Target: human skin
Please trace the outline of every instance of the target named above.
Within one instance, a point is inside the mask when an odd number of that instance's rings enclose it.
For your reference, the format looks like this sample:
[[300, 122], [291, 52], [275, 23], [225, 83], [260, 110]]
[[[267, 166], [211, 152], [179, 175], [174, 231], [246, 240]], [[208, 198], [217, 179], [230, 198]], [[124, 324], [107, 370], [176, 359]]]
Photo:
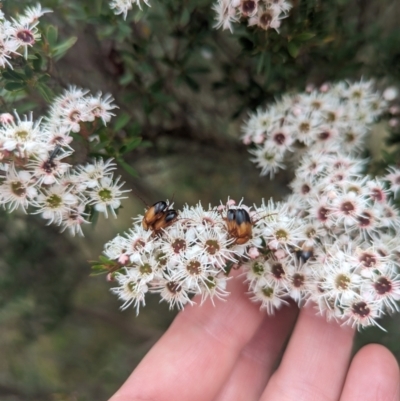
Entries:
[[111, 397], [110, 401], [287, 401], [351, 401], [400, 401], [400, 374], [396, 359], [385, 347], [375, 344], [366, 345], [352, 357], [351, 352], [354, 334], [354, 329], [331, 322], [316, 314], [312, 306], [299, 310], [293, 305], [284, 307], [274, 316], [267, 316], [259, 310], [259, 306], [251, 302], [246, 293], [247, 289], [240, 278], [235, 277], [229, 281], [228, 289], [231, 293], [226, 302], [216, 301], [214, 306], [209, 300], [202, 305], [188, 306], [176, 318], [167, 331], [149, 352], [120, 389]]

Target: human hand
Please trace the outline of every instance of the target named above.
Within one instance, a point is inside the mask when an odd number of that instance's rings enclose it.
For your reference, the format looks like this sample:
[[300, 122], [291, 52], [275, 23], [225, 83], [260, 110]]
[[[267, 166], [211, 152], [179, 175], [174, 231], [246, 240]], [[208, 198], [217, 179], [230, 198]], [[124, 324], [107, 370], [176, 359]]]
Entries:
[[215, 307], [208, 301], [201, 306], [186, 307], [176, 318], [168, 330], [150, 351], [125, 383], [109, 401], [250, 401], [254, 400], [267, 401], [323, 401], [327, 400], [354, 401], [400, 400], [400, 378], [398, 365], [393, 355], [383, 346], [372, 344], [365, 346], [351, 359], [351, 352], [354, 330], [349, 327], [342, 327], [333, 322], [328, 323], [323, 317], [317, 316], [311, 307], [304, 308], [298, 313], [296, 306], [284, 307], [272, 318], [259, 311], [259, 306], [249, 301], [245, 286], [235, 277], [229, 283], [231, 293], [226, 303], [218, 301]]

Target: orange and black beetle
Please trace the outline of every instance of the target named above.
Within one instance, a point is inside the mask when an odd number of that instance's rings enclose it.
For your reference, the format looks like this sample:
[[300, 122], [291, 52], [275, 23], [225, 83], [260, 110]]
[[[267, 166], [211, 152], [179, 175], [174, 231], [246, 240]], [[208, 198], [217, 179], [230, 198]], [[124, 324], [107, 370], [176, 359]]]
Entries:
[[252, 237], [252, 222], [249, 213], [245, 209], [241, 208], [235, 209], [228, 209], [226, 218], [227, 228], [229, 235], [235, 238], [235, 244], [242, 245], [248, 242]]
[[147, 209], [143, 218], [142, 223], [143, 228], [146, 230], [150, 229], [156, 233], [165, 228], [169, 226], [176, 221], [178, 214], [176, 210], [172, 209], [168, 209], [168, 204], [164, 201], [157, 202]]

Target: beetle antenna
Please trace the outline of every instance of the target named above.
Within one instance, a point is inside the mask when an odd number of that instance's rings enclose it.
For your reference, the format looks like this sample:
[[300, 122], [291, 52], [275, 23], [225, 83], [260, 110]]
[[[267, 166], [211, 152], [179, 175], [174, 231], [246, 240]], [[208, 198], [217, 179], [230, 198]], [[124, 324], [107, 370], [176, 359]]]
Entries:
[[141, 200], [146, 207], [150, 207], [149, 206], [145, 201], [138, 193], [135, 189], [132, 189], [132, 193], [139, 199]]
[[174, 202], [175, 191], [172, 196], [171, 202], [170, 202], [169, 206], [172, 206]]

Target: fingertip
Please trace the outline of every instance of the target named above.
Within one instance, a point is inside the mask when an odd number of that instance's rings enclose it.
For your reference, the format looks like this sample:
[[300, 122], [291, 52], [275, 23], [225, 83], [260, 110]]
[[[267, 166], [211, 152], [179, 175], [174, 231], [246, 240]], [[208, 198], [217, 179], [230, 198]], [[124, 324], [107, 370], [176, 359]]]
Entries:
[[342, 393], [341, 401], [348, 401], [356, 399], [361, 399], [365, 401], [386, 400], [391, 401], [400, 399], [400, 372], [398, 363], [395, 357], [388, 349], [381, 345], [377, 344], [369, 344], [360, 349], [354, 357], [351, 364]]
[[374, 369], [374, 375], [376, 380], [388, 380], [400, 382], [400, 371], [398, 363], [394, 355], [385, 347], [379, 344], [368, 344], [360, 349], [355, 356], [353, 360], [357, 367], [358, 368], [368, 365]]

